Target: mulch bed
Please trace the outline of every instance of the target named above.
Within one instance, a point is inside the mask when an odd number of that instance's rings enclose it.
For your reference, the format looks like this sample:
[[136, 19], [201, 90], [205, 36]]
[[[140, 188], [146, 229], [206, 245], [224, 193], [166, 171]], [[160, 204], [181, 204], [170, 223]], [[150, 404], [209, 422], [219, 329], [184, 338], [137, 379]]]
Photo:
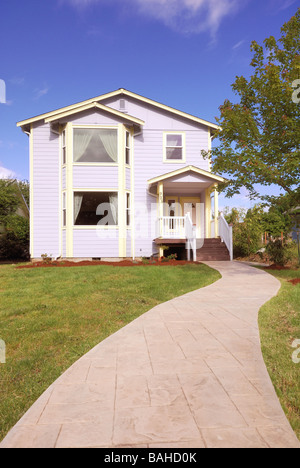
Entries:
[[197, 263], [199, 264], [199, 262], [195, 262], [182, 260], [172, 260], [159, 262], [157, 261], [153, 261], [146, 262], [125, 260], [117, 262], [101, 261], [81, 261], [77, 262], [65, 261], [53, 261], [49, 263], [42, 262], [38, 262], [20, 266], [16, 267], [18, 269], [42, 268], [65, 267], [77, 267], [88, 266], [103, 265], [119, 267], [124, 267], [147, 266], [173, 266]]
[[296, 278], [288, 281], [294, 285], [299, 284], [300, 282], [300, 278]]
[[286, 266], [282, 266], [277, 264], [274, 264], [264, 267], [265, 269], [278, 270], [290, 270], [291, 268]]

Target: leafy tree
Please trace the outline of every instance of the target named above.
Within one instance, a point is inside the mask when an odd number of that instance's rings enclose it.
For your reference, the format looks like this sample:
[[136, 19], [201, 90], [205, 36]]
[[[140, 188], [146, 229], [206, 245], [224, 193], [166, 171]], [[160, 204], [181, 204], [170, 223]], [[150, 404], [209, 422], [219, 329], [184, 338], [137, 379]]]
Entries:
[[281, 37], [277, 42], [273, 36], [265, 39], [263, 47], [253, 40], [251, 47], [253, 54], [251, 65], [255, 71], [249, 79], [242, 76], [237, 77], [231, 88], [240, 99], [235, 104], [226, 99], [220, 110], [220, 117], [216, 119], [220, 127], [216, 134], [220, 144], [217, 148], [213, 148], [210, 153], [203, 152], [204, 157], [210, 155], [212, 159], [212, 170], [217, 173], [226, 174], [229, 182], [219, 187], [230, 197], [238, 193], [242, 187], [246, 187], [253, 198], [269, 199], [257, 192], [256, 184], [267, 186], [274, 184], [281, 188], [290, 198], [290, 205], [299, 204], [300, 194], [300, 104], [291, 98], [295, 92], [294, 86], [300, 76], [300, 7], [296, 13], [281, 29]]
[[13, 181], [0, 179], [0, 224], [4, 223], [6, 217], [12, 214], [16, 211], [20, 204], [20, 200], [16, 195], [16, 189], [13, 183]]
[[4, 235], [0, 238], [0, 256], [8, 260], [21, 260], [28, 259], [29, 255], [29, 220], [17, 214], [11, 214], [6, 218], [5, 227], [5, 231]]
[[291, 231], [292, 227], [291, 218], [288, 216], [281, 213], [276, 207], [271, 207], [269, 211], [263, 214], [262, 219], [262, 225], [263, 231], [268, 233], [273, 238], [280, 237], [282, 233], [286, 237]]
[[29, 182], [26, 180], [21, 180], [23, 181], [19, 181], [18, 184], [20, 191], [26, 203], [28, 208], [29, 208]]
[[232, 208], [231, 212], [226, 211], [224, 215], [226, 219], [233, 227], [233, 249], [234, 257], [244, 257], [255, 253], [261, 247], [263, 230], [262, 224], [263, 210], [262, 206], [257, 205], [250, 209], [246, 210], [242, 209]]
[[29, 255], [29, 220], [25, 217], [17, 214], [17, 208], [24, 206], [22, 195], [23, 195], [26, 201], [27, 192], [29, 194], [28, 183], [24, 182], [20, 184], [14, 180], [4, 180], [0, 179], [0, 225], [1, 229], [0, 236], [0, 257], [10, 260], [23, 259], [27, 259]]

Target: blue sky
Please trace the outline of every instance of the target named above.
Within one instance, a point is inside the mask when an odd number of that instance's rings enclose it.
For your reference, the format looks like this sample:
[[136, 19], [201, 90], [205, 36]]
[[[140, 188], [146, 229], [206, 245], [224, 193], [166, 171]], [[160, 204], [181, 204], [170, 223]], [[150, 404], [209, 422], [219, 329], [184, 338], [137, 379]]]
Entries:
[[[249, 76], [252, 70], [249, 64], [251, 60], [250, 44], [252, 40], [262, 43], [265, 38], [271, 35], [279, 38], [281, 26], [296, 12], [297, 0], [58, 0], [2, 0], [0, 8], [0, 79], [6, 83], [6, 103], [0, 103], [0, 177], [9, 176], [25, 179], [29, 178], [28, 139], [17, 126], [15, 122], [123, 87], [129, 90], [213, 122], [218, 114], [218, 108], [226, 98], [235, 100], [230, 87], [237, 75]], [[242, 191], [241, 196], [228, 200], [221, 199], [221, 206], [230, 205], [249, 206], [246, 192]]]

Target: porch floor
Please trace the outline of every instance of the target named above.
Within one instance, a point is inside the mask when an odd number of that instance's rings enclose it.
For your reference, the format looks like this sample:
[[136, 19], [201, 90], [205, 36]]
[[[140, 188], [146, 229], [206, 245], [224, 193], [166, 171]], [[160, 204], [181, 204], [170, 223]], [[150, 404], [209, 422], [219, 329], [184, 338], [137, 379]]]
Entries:
[[161, 238], [161, 237], [154, 239], [154, 241], [157, 245], [170, 245], [170, 244], [174, 245], [174, 244], [178, 245], [182, 245], [186, 243], [186, 239], [180, 238]]

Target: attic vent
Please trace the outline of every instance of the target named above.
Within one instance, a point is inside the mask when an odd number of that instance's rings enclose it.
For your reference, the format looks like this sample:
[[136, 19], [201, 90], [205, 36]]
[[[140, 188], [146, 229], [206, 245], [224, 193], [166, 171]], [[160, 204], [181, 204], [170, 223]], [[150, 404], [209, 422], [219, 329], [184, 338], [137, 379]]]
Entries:
[[119, 108], [121, 112], [125, 112], [127, 111], [126, 108], [126, 103], [125, 99], [120, 99], [119, 104]]

